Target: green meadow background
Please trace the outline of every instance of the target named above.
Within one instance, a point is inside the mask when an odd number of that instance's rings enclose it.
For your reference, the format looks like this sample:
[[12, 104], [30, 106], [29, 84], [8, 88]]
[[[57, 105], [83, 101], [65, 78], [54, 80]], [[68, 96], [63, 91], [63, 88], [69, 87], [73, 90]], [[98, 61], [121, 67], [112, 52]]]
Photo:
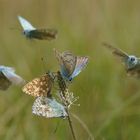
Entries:
[[[105, 41], [128, 52], [128, 53], [140, 56], [140, 1], [136, 0], [73, 0], [0, 0], [0, 65], [4, 65], [14, 67], [17, 73], [27, 81], [43, 74], [47, 71], [57, 71], [59, 68], [58, 64], [53, 52], [53, 48], [56, 48], [60, 52], [68, 50], [72, 52], [76, 55], [89, 56], [89, 64], [73, 81], [70, 87], [70, 91], [74, 92], [74, 95], [80, 97], [77, 102], [80, 106], [72, 106], [71, 112], [77, 115], [88, 128], [92, 136], [91, 140], [140, 140], [140, 80], [126, 75], [124, 68], [118, 59], [115, 59], [111, 53], [107, 49], [102, 46], [102, 42]], [[66, 120], [58, 119], [47, 119], [32, 115], [31, 111], [34, 98], [24, 94], [21, 90], [21, 87], [12, 86], [6, 91], [0, 91], [0, 140], [72, 140], [70, 129]], [[51, 42], [47, 41], [29, 40], [24, 37], [22, 33], [22, 29], [17, 19], [17, 15], [21, 15], [30, 21], [35, 27], [56, 28], [58, 31], [58, 35], [57, 39]], [[73, 124], [76, 134], [77, 140], [90, 140], [89, 135], [75, 118], [72, 117]], [[45, 69], [41, 60], [42, 56], [45, 61]], [[59, 122], [58, 130], [54, 132], [58, 124]]]

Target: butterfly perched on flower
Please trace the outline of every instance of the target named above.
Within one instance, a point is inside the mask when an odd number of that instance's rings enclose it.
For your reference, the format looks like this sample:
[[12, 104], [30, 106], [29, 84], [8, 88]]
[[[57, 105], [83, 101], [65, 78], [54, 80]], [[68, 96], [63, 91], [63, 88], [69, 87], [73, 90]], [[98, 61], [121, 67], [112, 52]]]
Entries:
[[46, 40], [51, 40], [55, 39], [57, 34], [57, 30], [55, 29], [37, 29], [31, 25], [31, 23], [27, 21], [27, 20], [20, 16], [18, 16], [19, 21], [24, 31], [23, 32], [26, 37], [31, 39]]
[[32, 108], [32, 112], [33, 114], [47, 118], [53, 118], [60, 117], [64, 118], [68, 116], [65, 110], [65, 107], [61, 104], [57, 102], [54, 98], [50, 98], [41, 96], [39, 97], [37, 97], [33, 104]]
[[15, 85], [24, 84], [25, 82], [21, 77], [16, 74], [15, 73], [15, 69], [11, 67], [2, 66], [1, 64], [0, 69], [0, 90], [4, 90], [8, 89], [10, 85], [14, 84]]
[[105, 43], [103, 43], [103, 45], [111, 50], [114, 55], [120, 58], [125, 65], [125, 68], [128, 74], [133, 76], [140, 77], [140, 58], [137, 57], [133, 55], [130, 55], [118, 48], [116, 48], [109, 44]]
[[70, 81], [82, 71], [86, 66], [88, 62], [88, 57], [75, 56], [70, 52], [69, 51], [61, 53], [54, 49], [54, 52], [57, 59], [60, 65], [61, 69], [61, 71], [60, 69], [62, 75], [66, 80]]
[[53, 82], [53, 78], [51, 74], [49, 73], [47, 73], [39, 77], [34, 79], [25, 85], [22, 89], [22, 91], [29, 95], [36, 97], [40, 96], [44, 96], [51, 97], [51, 92], [50, 94]]

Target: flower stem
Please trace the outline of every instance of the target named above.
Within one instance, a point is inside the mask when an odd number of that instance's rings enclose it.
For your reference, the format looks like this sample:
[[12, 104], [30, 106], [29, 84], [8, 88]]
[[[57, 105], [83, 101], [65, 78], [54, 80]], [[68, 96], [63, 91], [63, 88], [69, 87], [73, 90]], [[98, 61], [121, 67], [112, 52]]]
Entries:
[[68, 109], [66, 109], [66, 111], [68, 115], [67, 117], [68, 121], [72, 134], [74, 140], [76, 140], [76, 138], [75, 133], [73, 128], [72, 123]]
[[63, 103], [66, 108], [65, 109], [68, 116], [67, 117], [70, 128], [72, 133], [73, 139], [73, 140], [77, 140], [76, 139], [75, 133], [73, 128], [72, 123], [70, 116], [70, 114], [68, 108], [68, 103], [66, 99], [66, 94], [65, 96], [66, 89], [67, 87], [65, 82], [62, 76], [61, 77], [61, 73], [59, 71], [57, 72], [58, 84], [60, 89], [62, 93], [62, 96], [60, 93], [61, 98], [66, 100], [64, 101], [63, 99], [64, 102]]

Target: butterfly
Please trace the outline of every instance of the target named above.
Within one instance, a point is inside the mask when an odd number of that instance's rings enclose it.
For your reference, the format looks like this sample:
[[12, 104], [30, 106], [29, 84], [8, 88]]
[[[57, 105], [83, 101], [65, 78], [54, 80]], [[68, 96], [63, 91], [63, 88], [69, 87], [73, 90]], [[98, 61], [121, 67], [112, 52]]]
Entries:
[[45, 74], [40, 77], [34, 79], [30, 82], [25, 85], [22, 89], [22, 91], [29, 95], [36, 97], [40, 96], [44, 96], [51, 97], [51, 92], [50, 94], [53, 82], [53, 78], [51, 74], [49, 73], [47, 73]]
[[32, 112], [33, 114], [47, 118], [54, 118], [59, 117], [66, 118], [64, 117], [68, 116], [65, 110], [65, 107], [61, 104], [57, 102], [54, 98], [50, 98], [41, 96], [39, 98], [38, 96], [33, 104], [32, 108]]
[[15, 69], [11, 67], [2, 66], [1, 64], [0, 69], [0, 90], [5, 90], [9, 88], [10, 86], [10, 85], [14, 84], [15, 85], [24, 84], [25, 82], [21, 77], [16, 74], [15, 73]]
[[113, 46], [106, 43], [103, 43], [104, 46], [111, 50], [113, 54], [121, 59], [121, 60], [125, 65], [126, 72], [130, 75], [138, 77], [140, 77], [140, 58], [137, 57], [133, 55], [130, 55], [118, 48], [113, 47]]
[[70, 52], [68, 51], [61, 53], [54, 49], [54, 52], [57, 59], [60, 65], [61, 69], [61, 71], [60, 69], [62, 75], [66, 80], [70, 81], [80, 73], [86, 66], [88, 62], [88, 57], [85, 57], [75, 56]]
[[31, 39], [46, 40], [50, 40], [55, 39], [57, 34], [57, 30], [53, 29], [37, 29], [31, 25], [31, 23], [27, 21], [27, 20], [20, 16], [18, 16], [19, 21], [24, 31], [23, 32], [26, 37]]

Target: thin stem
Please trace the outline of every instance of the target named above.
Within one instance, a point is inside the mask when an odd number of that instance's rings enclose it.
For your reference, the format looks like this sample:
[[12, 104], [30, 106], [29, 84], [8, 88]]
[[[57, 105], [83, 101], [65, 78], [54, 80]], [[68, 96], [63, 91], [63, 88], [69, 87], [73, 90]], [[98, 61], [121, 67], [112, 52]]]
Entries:
[[68, 109], [66, 109], [66, 111], [68, 115], [67, 117], [69, 124], [72, 134], [74, 140], [76, 140], [76, 138], [72, 124], [72, 123]]
[[[67, 87], [65, 82], [62, 77], [60, 72], [58, 70], [57, 75], [58, 73], [57, 77], [58, 75], [58, 81], [59, 87], [62, 93], [62, 96], [60, 93], [61, 98], [64, 99], [62, 98], [66, 99], [65, 93]], [[72, 123], [69, 112], [68, 108], [68, 104], [67, 99], [66, 102], [63, 102], [64, 106], [66, 106], [66, 109], [65, 109], [68, 116], [67, 117], [69, 124], [72, 134], [74, 140], [76, 140], [76, 138], [75, 133], [73, 128]]]
[[[68, 105], [64, 103], [63, 103], [65, 107], [66, 105], [66, 109], [65, 109], [68, 116], [67, 117], [68, 122], [71, 130], [72, 135], [74, 140], [76, 140], [76, 138], [74, 130], [72, 125], [72, 121], [70, 117], [70, 114], [68, 109]], [[62, 96], [66, 96], [65, 95], [63, 91], [62, 90], [63, 94], [62, 92]], [[61, 96], [61, 95], [60, 94], [60, 96]], [[63, 98], [64, 97], [62, 97], [62, 98]]]

